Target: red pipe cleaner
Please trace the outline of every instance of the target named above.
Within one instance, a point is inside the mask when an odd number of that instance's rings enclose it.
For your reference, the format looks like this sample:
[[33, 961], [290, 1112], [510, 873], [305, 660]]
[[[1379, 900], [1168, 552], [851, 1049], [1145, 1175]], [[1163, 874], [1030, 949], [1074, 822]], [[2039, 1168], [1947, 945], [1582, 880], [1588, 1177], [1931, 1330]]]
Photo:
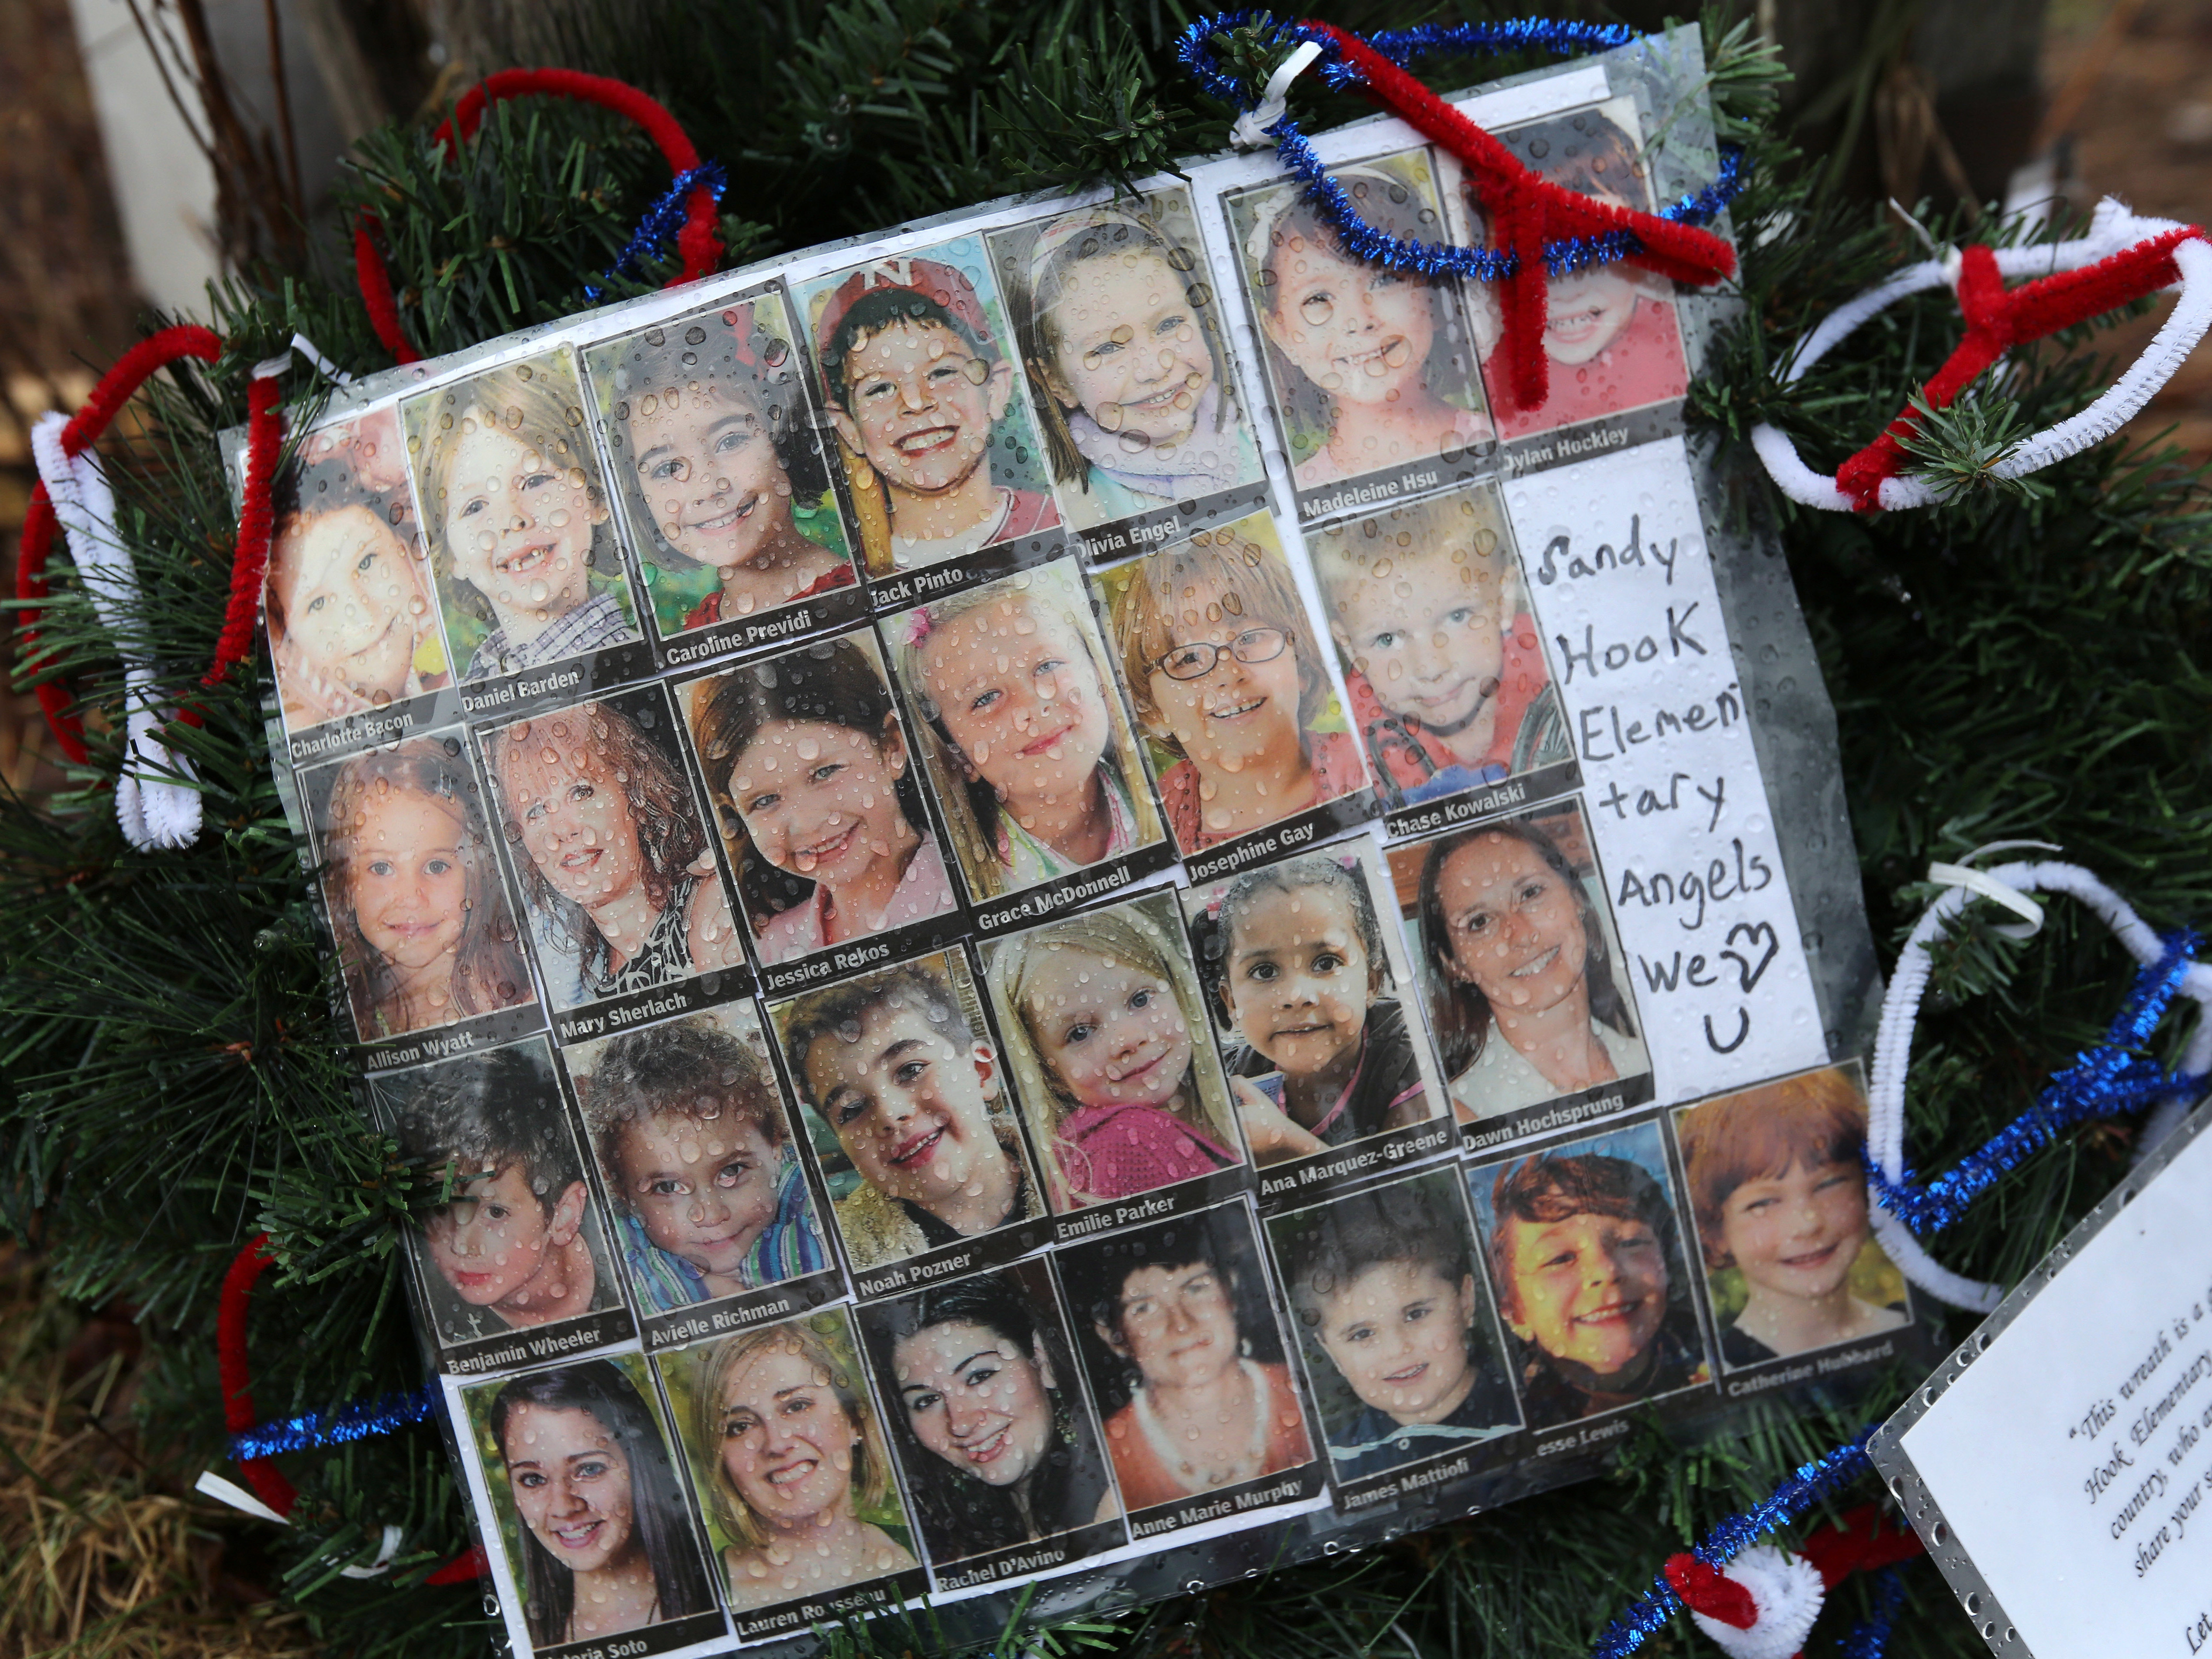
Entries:
[[[2008, 349], [2098, 317], [2181, 280], [2172, 250], [2181, 242], [2204, 235], [2192, 225], [2178, 228], [2119, 252], [2093, 265], [2038, 279], [2008, 292], [1990, 248], [1978, 245], [1962, 249], [1956, 289], [1967, 330], [1959, 344], [1923, 390], [1922, 399], [1932, 409], [1944, 409]], [[1900, 441], [1912, 432], [1921, 416], [1909, 404], [1877, 440], [1838, 466], [1835, 482], [1862, 513], [1878, 510], [1881, 484], [1900, 471], [1906, 457]]]
[[[225, 1276], [220, 1295], [217, 1327], [218, 1359], [227, 1430], [234, 1436], [254, 1426], [257, 1416], [252, 1400], [246, 1338], [250, 1295], [255, 1283], [275, 1259], [268, 1250], [268, 1236], [263, 1232], [252, 1238], [235, 1257]], [[268, 1458], [244, 1459], [240, 1468], [258, 1496], [277, 1514], [288, 1516], [297, 1500], [297, 1491]]]
[[[268, 1236], [262, 1232], [248, 1242], [237, 1255], [225, 1275], [219, 1299], [217, 1328], [218, 1361], [227, 1431], [234, 1436], [254, 1427], [257, 1415], [252, 1397], [247, 1327], [251, 1292], [261, 1275], [276, 1260], [268, 1249]], [[289, 1516], [297, 1500], [297, 1491], [269, 1458], [240, 1460], [240, 1468], [258, 1497], [281, 1516]], [[429, 1574], [425, 1583], [441, 1586], [471, 1581], [489, 1571], [480, 1543]]]
[[[234, 550], [229, 599], [210, 668], [200, 682], [204, 690], [220, 687], [230, 668], [250, 653], [273, 532], [273, 484], [283, 434], [283, 420], [277, 409], [279, 389], [276, 374], [256, 374], [249, 384], [247, 465], [240, 519]], [[198, 728], [203, 723], [205, 711], [196, 703], [180, 708], [178, 720]]]
[[[197, 325], [179, 325], [159, 331], [137, 343], [105, 374], [85, 404], [64, 428], [60, 447], [72, 459], [96, 442], [115, 416], [153, 374], [188, 356], [213, 364], [222, 357], [224, 343], [212, 331]], [[20, 539], [15, 581], [15, 597], [26, 604], [18, 623], [23, 672], [38, 672], [46, 664], [37, 649], [43, 604], [50, 591], [45, 574], [58, 522], [43, 480], [33, 490]], [[88, 759], [81, 720], [71, 710], [70, 695], [59, 683], [49, 680], [35, 688], [41, 710], [64, 756], [76, 764]]]
[[[496, 72], [466, 93], [434, 135], [434, 142], [453, 149], [474, 136], [489, 104], [520, 95], [541, 94], [592, 103], [624, 116], [646, 131], [677, 177], [699, 167], [701, 160], [696, 147], [664, 105], [619, 79], [558, 69], [514, 69]], [[375, 241], [371, 217], [365, 210], [355, 226], [356, 278], [378, 337], [402, 365], [421, 360], [404, 336], [387, 269]], [[684, 268], [666, 286], [673, 288], [713, 272], [723, 253], [714, 190], [702, 183], [687, 192], [685, 221], [677, 241]]]
[[1518, 256], [1517, 269], [1498, 285], [1507, 401], [1522, 409], [1538, 407], [1548, 398], [1548, 362], [1541, 346], [1547, 311], [1547, 275], [1542, 252], [1547, 240], [1631, 233], [1642, 246], [1626, 259], [1686, 286], [1706, 286], [1734, 273], [1736, 261], [1728, 241], [1712, 233], [1581, 196], [1542, 179], [1519, 162], [1499, 141], [1353, 34], [1309, 19], [1299, 26], [1328, 38], [1358, 76], [1360, 91], [1458, 156], [1466, 165], [1491, 224], [1494, 246]]
[[[1923, 1553], [1924, 1546], [1916, 1531], [1888, 1521], [1880, 1504], [1867, 1504], [1846, 1512], [1838, 1524], [1821, 1527], [1806, 1537], [1796, 1553], [1820, 1575], [1825, 1589], [1831, 1592], [1851, 1571], [1878, 1570]], [[1690, 1610], [1737, 1630], [1750, 1630], [1758, 1623], [1760, 1610], [1749, 1588], [1693, 1555], [1685, 1552], [1668, 1558], [1662, 1568], [1668, 1583]]]

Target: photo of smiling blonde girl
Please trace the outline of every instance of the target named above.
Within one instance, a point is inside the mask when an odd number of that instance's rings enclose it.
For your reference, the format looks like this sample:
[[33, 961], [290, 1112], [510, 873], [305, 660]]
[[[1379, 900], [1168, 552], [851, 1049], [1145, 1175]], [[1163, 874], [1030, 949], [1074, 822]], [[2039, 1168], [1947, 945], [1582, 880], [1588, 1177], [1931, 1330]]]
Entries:
[[1061, 503], [1071, 525], [1089, 528], [1184, 502], [1194, 504], [1263, 477], [1256, 445], [1241, 410], [1214, 295], [1204, 276], [1188, 191], [1173, 189], [1073, 211], [989, 235]]
[[581, 392], [572, 356], [565, 349], [506, 367], [410, 401], [404, 407], [410, 458], [432, 564], [440, 583], [448, 644], [466, 682], [520, 672], [640, 639], [598, 460], [587, 434]]
[[1073, 561], [1058, 561], [887, 619], [895, 672], [919, 714], [921, 754], [971, 896], [979, 903], [1163, 843], [1164, 833], [1136, 738], [1118, 693], [1079, 568]]
[[656, 629], [661, 636], [757, 616], [858, 584], [784, 302], [773, 293], [674, 320], [588, 349], [585, 358], [607, 426], [617, 492], [644, 566]]
[[1016, 1089], [1038, 1144], [1047, 1150], [1054, 1208], [1065, 1212], [1233, 1169], [1245, 1162], [1232, 1121], [1237, 1112], [1212, 1039], [1197, 978], [1169, 895], [1158, 894], [1048, 924], [987, 946], [988, 978]]

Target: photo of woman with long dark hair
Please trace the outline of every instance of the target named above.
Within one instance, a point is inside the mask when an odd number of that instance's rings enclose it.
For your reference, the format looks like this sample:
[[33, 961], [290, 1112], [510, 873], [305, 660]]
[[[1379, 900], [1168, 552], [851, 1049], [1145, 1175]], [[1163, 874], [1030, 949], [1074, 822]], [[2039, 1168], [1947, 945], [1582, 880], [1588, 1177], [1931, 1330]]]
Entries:
[[1580, 829], [1579, 815], [1498, 820], [1438, 839], [1419, 852], [1419, 928], [1428, 978], [1432, 1028], [1461, 1120], [1492, 1117], [1649, 1073], [1648, 1056], [1600, 902], [1559, 842]]
[[544, 969], [556, 1006], [568, 1007], [744, 964], [744, 954], [692, 789], [665, 738], [671, 723], [663, 694], [649, 689], [632, 697], [586, 703], [515, 723], [484, 738], [487, 767], [502, 805], [506, 833], [531, 910]]
[[887, 1399], [894, 1442], [908, 1476], [908, 1496], [933, 1559], [939, 1565], [1054, 1536], [1112, 1518], [1122, 1512], [1041, 1262], [950, 1283], [863, 1312], [867, 1342]]
[[715, 1602], [666, 1442], [638, 1382], [620, 1361], [595, 1360], [514, 1378], [497, 1388], [483, 1419], [486, 1473], [504, 1481], [517, 1523], [508, 1542], [510, 1560], [519, 1562], [525, 1616], [532, 1645], [542, 1649], [611, 1636], [709, 1611]]

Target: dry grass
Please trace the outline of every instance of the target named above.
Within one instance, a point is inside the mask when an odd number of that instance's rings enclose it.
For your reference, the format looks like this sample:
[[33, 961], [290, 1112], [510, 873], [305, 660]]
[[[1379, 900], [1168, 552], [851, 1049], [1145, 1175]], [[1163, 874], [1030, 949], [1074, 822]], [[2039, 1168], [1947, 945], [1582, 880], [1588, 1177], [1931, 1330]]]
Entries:
[[299, 1614], [277, 1611], [262, 1593], [226, 1568], [227, 1540], [256, 1526], [149, 1472], [137, 1457], [127, 1413], [137, 1363], [135, 1328], [116, 1319], [85, 1319], [42, 1297], [36, 1267], [15, 1248], [0, 1243], [0, 1656], [15, 1659], [301, 1659], [317, 1651]]

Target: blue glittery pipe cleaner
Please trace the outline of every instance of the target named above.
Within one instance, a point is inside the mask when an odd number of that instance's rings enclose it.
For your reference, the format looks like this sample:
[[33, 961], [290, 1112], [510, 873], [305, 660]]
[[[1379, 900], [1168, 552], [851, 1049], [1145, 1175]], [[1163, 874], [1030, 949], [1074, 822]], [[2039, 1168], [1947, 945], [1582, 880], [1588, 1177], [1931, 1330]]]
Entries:
[[[1492, 283], [1518, 271], [1519, 254], [1402, 239], [1368, 225], [1316, 155], [1309, 140], [1287, 114], [1264, 130], [1275, 138], [1279, 159], [1305, 184], [1307, 194], [1336, 232], [1346, 252], [1358, 260], [1426, 277], [1455, 276]], [[1633, 29], [1545, 19], [1526, 19], [1493, 24], [1427, 25], [1375, 35], [1367, 41], [1371, 49], [1401, 64], [1437, 52], [1466, 55], [1535, 50], [1567, 56], [1626, 45], [1637, 37]], [[1213, 35], [1241, 28], [1255, 29], [1270, 46], [1288, 47], [1312, 40], [1323, 49], [1318, 72], [1333, 90], [1362, 85], [1357, 70], [1343, 62], [1330, 38], [1296, 22], [1280, 23], [1266, 11], [1235, 10], [1215, 14], [1188, 27], [1177, 40], [1177, 58], [1209, 95], [1249, 111], [1260, 102], [1237, 78], [1218, 70], [1209, 46]], [[1741, 146], [1719, 145], [1719, 173], [1712, 184], [1680, 196], [1656, 216], [1677, 223], [1699, 227], [1715, 219], [1741, 191], [1748, 175]], [[1642, 251], [1641, 240], [1625, 229], [1599, 236], [1556, 239], [1543, 245], [1547, 271], [1554, 277], [1623, 258]]]
[[614, 264], [599, 282], [586, 284], [581, 292], [586, 301], [596, 302], [604, 295], [607, 285], [631, 275], [642, 259], [653, 252], [680, 227], [686, 215], [688, 198], [694, 188], [705, 184], [718, 204], [727, 185], [724, 168], [718, 161], [708, 160], [696, 167], [678, 174], [661, 197], [650, 207]]
[[[1879, 1425], [1869, 1425], [1857, 1437], [1815, 1461], [1798, 1467], [1763, 1504], [1717, 1524], [1692, 1552], [1698, 1559], [1719, 1571], [1764, 1535], [1791, 1522], [1870, 1468], [1866, 1446]], [[1655, 1577], [1653, 1590], [1612, 1621], [1592, 1650], [1593, 1659], [1624, 1659], [1663, 1627], [1684, 1605], [1662, 1573]]]
[[372, 1401], [349, 1403], [330, 1413], [307, 1413], [289, 1419], [258, 1425], [234, 1437], [229, 1445], [233, 1458], [243, 1462], [380, 1436], [432, 1418], [438, 1409], [439, 1395], [435, 1388], [427, 1385], [412, 1392], [385, 1395]]
[[1868, 1618], [1856, 1624], [1838, 1645], [1842, 1659], [1883, 1659], [1887, 1645], [1905, 1598], [1905, 1588], [1901, 1569], [1894, 1565], [1877, 1570], [1869, 1578], [1875, 1605]]
[[2197, 934], [2185, 929], [2167, 937], [2160, 960], [2142, 969], [2102, 1044], [2077, 1056], [2073, 1065], [2056, 1075], [2032, 1108], [1951, 1170], [1924, 1185], [1890, 1182], [1869, 1163], [1869, 1177], [1884, 1207], [1898, 1214], [1917, 1235], [1940, 1231], [1955, 1223], [1984, 1191], [2069, 1127], [2089, 1120], [2130, 1114], [2158, 1101], [2202, 1092], [2207, 1079], [2172, 1073], [2141, 1053], [2203, 945]]

